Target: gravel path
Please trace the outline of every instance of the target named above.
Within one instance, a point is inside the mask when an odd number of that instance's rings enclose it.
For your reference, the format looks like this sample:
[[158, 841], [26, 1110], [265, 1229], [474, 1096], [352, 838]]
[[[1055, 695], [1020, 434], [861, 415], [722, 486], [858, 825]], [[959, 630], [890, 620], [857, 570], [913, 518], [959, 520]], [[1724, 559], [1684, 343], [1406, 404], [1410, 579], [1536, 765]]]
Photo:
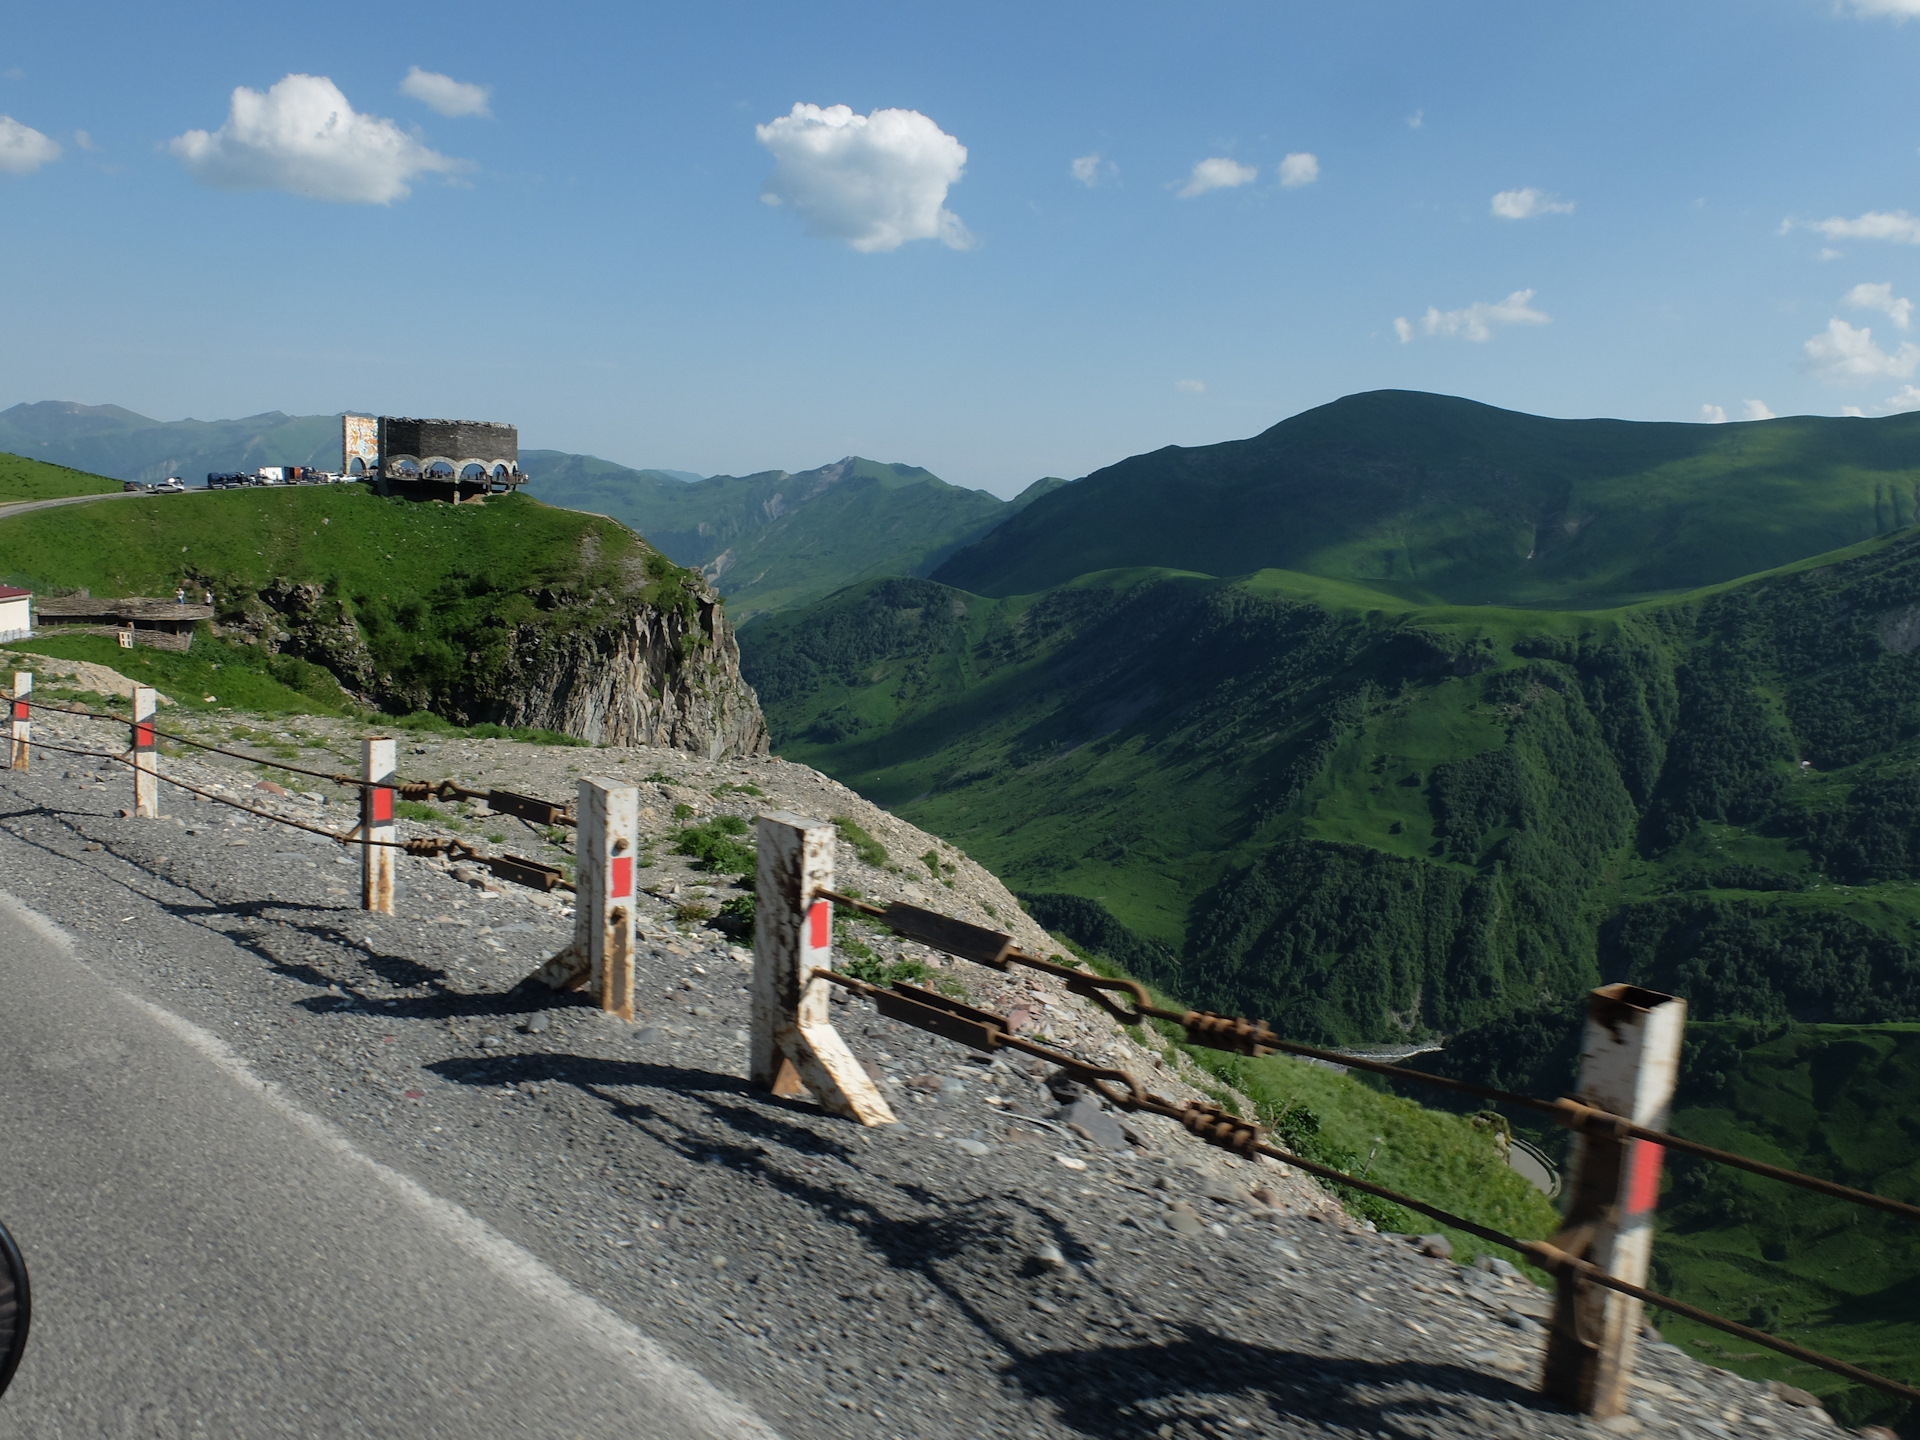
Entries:
[[[710, 880], [657, 853], [632, 1028], [520, 980], [571, 934], [567, 910], [521, 889], [490, 892], [430, 863], [403, 859], [397, 915], [368, 916], [355, 909], [357, 871], [333, 844], [163, 792], [164, 820], [125, 819], [126, 772], [40, 753], [33, 772], [0, 772], [0, 887], [59, 924], [111, 982], [221, 1036], [250, 1067], [374, 1158], [483, 1220], [792, 1436], [1584, 1436], [1597, 1429], [1534, 1398], [1546, 1296], [1525, 1282], [1418, 1256], [1405, 1242], [1357, 1229], [1314, 1188], [1270, 1162], [1245, 1167], [1150, 1118], [1126, 1120], [1141, 1144], [1109, 1148], [1065, 1129], [1042, 1074], [968, 1053], [847, 1004], [833, 1012], [854, 1050], [880, 1077], [902, 1123], [870, 1132], [749, 1089], [744, 1079], [749, 955], [709, 928], [672, 919]], [[860, 866], [843, 847], [841, 884], [905, 894], [1046, 943], [985, 871], [822, 777], [776, 760], [710, 764], [676, 752], [551, 749], [465, 740], [402, 745], [402, 774], [480, 780], [559, 798], [583, 770], [635, 775], [662, 835], [675, 805], [746, 815], [775, 806], [853, 817], [887, 846], [899, 870]], [[1606, 1433], [1834, 1435], [1827, 1418], [1656, 1344], [1645, 1350], [1632, 1413]], [[974, 989], [981, 1003], [1028, 1008], [1032, 1030], [1151, 1071], [1154, 1062], [1078, 1001], [997, 978]], [[347, 753], [347, 726], [268, 727], [308, 758]], [[323, 787], [273, 804], [342, 830], [352, 819]], [[502, 848], [533, 854], [541, 837], [501, 821]], [[208, 769], [238, 794], [256, 771]], [[951, 873], [910, 859], [923, 846]]]

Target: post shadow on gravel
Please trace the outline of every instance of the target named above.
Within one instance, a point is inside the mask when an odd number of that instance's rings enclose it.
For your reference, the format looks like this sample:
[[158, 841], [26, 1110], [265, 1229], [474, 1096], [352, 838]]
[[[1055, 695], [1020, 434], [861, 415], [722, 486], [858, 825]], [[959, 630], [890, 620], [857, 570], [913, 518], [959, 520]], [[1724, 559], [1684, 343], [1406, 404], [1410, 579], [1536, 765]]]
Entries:
[[[1241, 1398], [1251, 1406], [1264, 1403], [1279, 1421], [1293, 1420], [1343, 1433], [1400, 1434], [1399, 1418], [1409, 1417], [1470, 1434], [1473, 1417], [1456, 1413], [1461, 1400], [1517, 1404], [1528, 1410], [1567, 1414], [1512, 1381], [1493, 1378], [1460, 1366], [1422, 1362], [1337, 1359], [1255, 1344], [1189, 1325], [1184, 1342], [1040, 1352], [1019, 1357], [1007, 1370], [1031, 1395], [1057, 1403], [1064, 1423], [1101, 1440], [1140, 1440], [1177, 1414], [1178, 1397]], [[1416, 1386], [1427, 1395], [1371, 1401], [1355, 1398], [1356, 1389], [1381, 1390]], [[1217, 1415], [1194, 1416], [1218, 1424]]]

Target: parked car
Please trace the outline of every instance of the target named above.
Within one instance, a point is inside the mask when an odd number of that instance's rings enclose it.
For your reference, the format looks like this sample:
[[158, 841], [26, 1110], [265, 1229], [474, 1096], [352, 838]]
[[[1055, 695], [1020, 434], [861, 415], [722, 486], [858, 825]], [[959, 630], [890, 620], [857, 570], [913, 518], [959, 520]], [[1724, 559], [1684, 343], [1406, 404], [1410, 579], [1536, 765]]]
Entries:
[[250, 477], [238, 472], [210, 472], [207, 476], [207, 488], [212, 489], [238, 488], [251, 483]]
[[123, 485], [123, 492], [130, 493], [151, 493], [148, 486], [138, 481], [125, 481]]
[[171, 476], [158, 483], [152, 488], [157, 492], [177, 493], [185, 491], [186, 487], [181, 478], [176, 476]]

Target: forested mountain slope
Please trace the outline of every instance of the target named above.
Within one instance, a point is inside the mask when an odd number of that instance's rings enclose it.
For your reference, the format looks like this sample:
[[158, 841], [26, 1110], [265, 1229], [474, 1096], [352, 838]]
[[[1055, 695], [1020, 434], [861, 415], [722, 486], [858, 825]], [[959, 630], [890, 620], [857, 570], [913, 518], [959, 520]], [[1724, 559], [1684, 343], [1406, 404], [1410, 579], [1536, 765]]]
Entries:
[[1250, 439], [1137, 455], [1050, 493], [932, 573], [962, 590], [997, 596], [1033, 593], [1100, 569], [1156, 564], [1226, 576], [1277, 567], [1353, 582], [1417, 602], [1572, 607], [1612, 605], [1726, 581], [1895, 530], [1920, 518], [1920, 413], [1871, 420], [1803, 417], [1716, 426], [1541, 418], [1429, 393], [1383, 391], [1354, 395], [1290, 418]]
[[1855, 1022], [1920, 1019], [1920, 537], [1911, 532], [1674, 600], [1599, 612], [1420, 607], [1351, 585], [1272, 570], [1233, 580], [1153, 569], [1094, 574], [1036, 595], [990, 600], [929, 581], [889, 580], [853, 588], [808, 611], [771, 618], [743, 636], [743, 661], [783, 754], [817, 766], [980, 856], [1059, 929], [1113, 917], [1137, 946], [1130, 963], [1195, 1002], [1267, 1016], [1293, 1035], [1356, 1041], [1467, 1027], [1620, 978], [1691, 996], [1697, 1015]]

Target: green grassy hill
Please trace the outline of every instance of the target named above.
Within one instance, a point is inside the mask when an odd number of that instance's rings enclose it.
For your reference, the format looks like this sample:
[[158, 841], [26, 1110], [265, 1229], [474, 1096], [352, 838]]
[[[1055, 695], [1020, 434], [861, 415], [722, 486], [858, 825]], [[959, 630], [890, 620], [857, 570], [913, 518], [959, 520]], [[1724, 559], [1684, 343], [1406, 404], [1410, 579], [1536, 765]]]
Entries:
[[923, 574], [1062, 481], [1042, 480], [1011, 502], [948, 484], [921, 468], [852, 458], [796, 474], [777, 470], [744, 477], [721, 475], [689, 483], [661, 471], [633, 471], [592, 457], [529, 451], [523, 460], [540, 495], [553, 503], [609, 515], [637, 529], [677, 563], [703, 569], [714, 581], [738, 620], [816, 600], [845, 585], [878, 576]]
[[705, 585], [618, 524], [517, 496], [498, 497], [479, 507], [383, 498], [361, 484], [270, 490], [240, 490], [43, 510], [9, 518], [0, 510], [0, 582], [57, 594], [85, 587], [97, 595], [171, 595], [178, 585], [214, 591], [222, 625], [283, 655], [323, 665], [355, 691], [397, 711], [433, 710], [463, 721], [487, 719], [514, 652], [525, 652], [530, 635], [553, 640], [600, 625], [633, 604], [694, 611]]
[[1233, 580], [1161, 570], [1108, 571], [1035, 595], [992, 600], [923, 580], [874, 581], [743, 635], [743, 656], [784, 756], [815, 765], [973, 853], [1024, 893], [1096, 902], [1160, 959], [1157, 978], [1195, 1001], [1265, 1016], [1293, 1035], [1352, 1041], [1464, 1028], [1617, 978], [1690, 995], [1700, 1016], [1865, 1023], [1920, 1017], [1920, 537], [1911, 532], [1681, 599], [1593, 613], [1423, 606], [1320, 578], [1270, 570]]
[[1298, 415], [1250, 439], [1135, 456], [1049, 494], [931, 573], [960, 590], [995, 596], [1035, 593], [1093, 571], [1152, 564], [1227, 576], [1275, 567], [1356, 583], [1414, 602], [1594, 608], [1722, 582], [1897, 529], [1920, 518], [1920, 413], [1870, 420], [1805, 417], [1718, 426], [1540, 418], [1428, 393], [1383, 391], [1352, 396]]
[[12, 503], [94, 494], [114, 493], [123, 489], [120, 483], [101, 476], [16, 455], [0, 453], [0, 507]]

